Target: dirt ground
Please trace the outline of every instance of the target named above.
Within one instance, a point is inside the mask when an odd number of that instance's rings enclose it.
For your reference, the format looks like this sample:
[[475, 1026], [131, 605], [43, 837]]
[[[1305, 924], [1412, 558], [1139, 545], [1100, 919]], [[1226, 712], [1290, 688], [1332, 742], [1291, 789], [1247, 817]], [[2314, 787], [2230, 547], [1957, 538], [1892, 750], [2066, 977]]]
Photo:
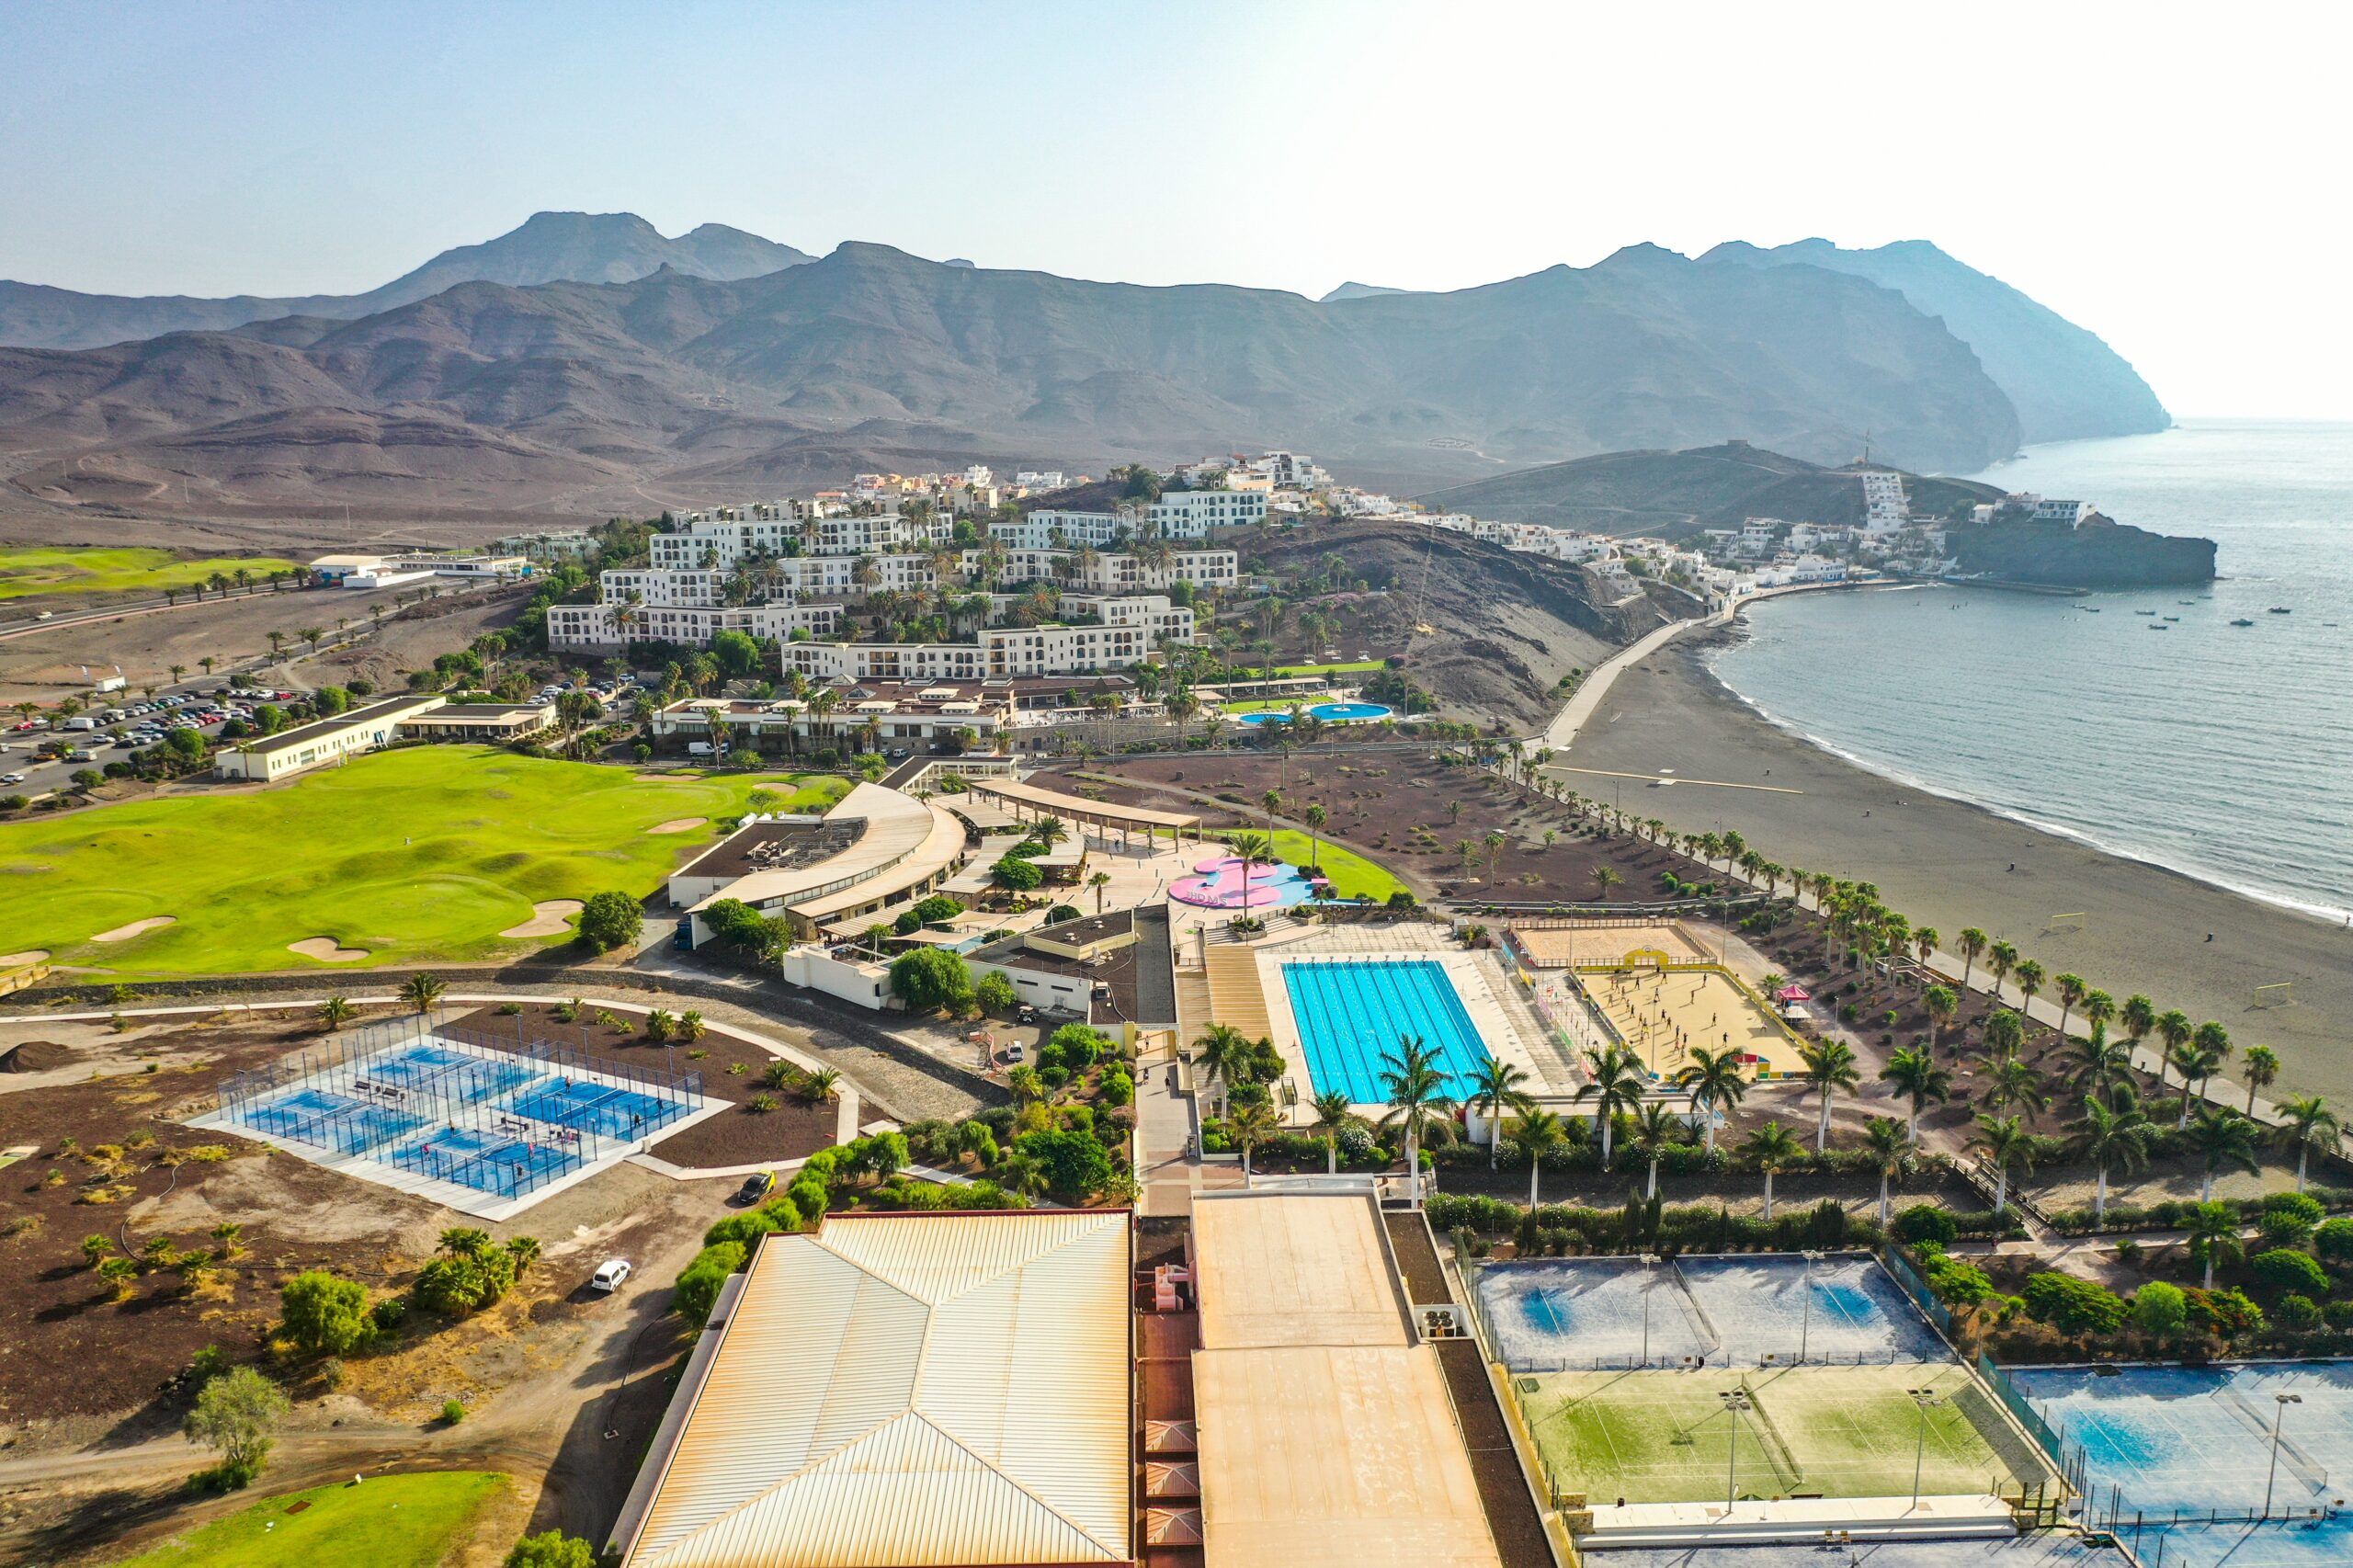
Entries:
[[[170, 666], [178, 663], [189, 676], [201, 675], [200, 659], [214, 657], [221, 671], [251, 665], [267, 655], [270, 631], [286, 633], [286, 665], [316, 673], [287, 676], [287, 686], [312, 687], [364, 673], [382, 686], [398, 686], [393, 670], [427, 665], [436, 653], [462, 646], [483, 629], [510, 622], [519, 607], [520, 591], [451, 593], [393, 615], [398, 590], [372, 593], [309, 589], [240, 595], [54, 626], [0, 639], [0, 706], [22, 700], [50, 702], [87, 690], [83, 670], [109, 674], [119, 665], [132, 690], [171, 684]], [[307, 627], [335, 632], [342, 621], [354, 630], [371, 628], [370, 606], [385, 607], [383, 627], [366, 631], [358, 648], [334, 653], [314, 664], [303, 656], [299, 633]]]
[[308, 554], [362, 548], [444, 548], [485, 543], [502, 535], [584, 527], [606, 518], [601, 508], [495, 509], [356, 504], [230, 503], [199, 495], [185, 506], [167, 492], [136, 506], [66, 504], [36, 497], [11, 483], [0, 484], [0, 543], [142, 546], [229, 555], [271, 553], [300, 559]]

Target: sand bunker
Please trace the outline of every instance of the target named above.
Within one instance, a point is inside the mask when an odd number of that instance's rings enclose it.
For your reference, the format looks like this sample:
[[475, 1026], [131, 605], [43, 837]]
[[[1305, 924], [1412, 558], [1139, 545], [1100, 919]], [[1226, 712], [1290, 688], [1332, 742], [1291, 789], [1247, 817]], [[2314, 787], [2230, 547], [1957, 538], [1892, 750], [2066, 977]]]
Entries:
[[176, 922], [176, 917], [159, 916], [136, 921], [94, 936], [90, 940], [102, 943], [114, 943], [127, 940], [151, 930], [170, 926]]
[[564, 935], [569, 929], [566, 917], [579, 913], [583, 907], [581, 900], [559, 899], [533, 903], [533, 919], [499, 932], [502, 937], [515, 938]]
[[28, 949], [22, 951], [0, 956], [0, 971], [40, 962], [47, 960], [51, 955], [47, 949]]
[[687, 817], [668, 820], [645, 830], [650, 835], [670, 835], [683, 833], [705, 824], [710, 819], [703, 817]]
[[317, 937], [288, 944], [290, 950], [307, 958], [328, 963], [348, 963], [364, 960], [370, 956], [369, 949], [340, 947], [335, 939], [327, 937]]

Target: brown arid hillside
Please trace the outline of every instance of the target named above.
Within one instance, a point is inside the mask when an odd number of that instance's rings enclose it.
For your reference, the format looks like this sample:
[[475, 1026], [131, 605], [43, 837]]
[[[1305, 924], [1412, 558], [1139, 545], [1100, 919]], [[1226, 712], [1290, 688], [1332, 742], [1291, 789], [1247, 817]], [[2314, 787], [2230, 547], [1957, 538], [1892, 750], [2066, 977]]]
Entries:
[[561, 509], [585, 514], [759, 496], [864, 467], [932, 467], [954, 460], [1104, 472], [1116, 461], [1287, 445], [1398, 488], [1425, 490], [1583, 453], [1742, 437], [1813, 460], [1842, 461], [1870, 430], [1882, 449], [1916, 466], [1972, 467], [2015, 449], [2016, 415], [1964, 345], [1893, 290], [1824, 268], [1706, 267], [1650, 246], [1453, 294], [1370, 296], [1323, 303], [1279, 291], [1216, 286], [1145, 288], [932, 263], [881, 245], [850, 244], [818, 260], [731, 282], [666, 267], [624, 282], [469, 282], [351, 321], [313, 313], [89, 348], [0, 349], [0, 464], [29, 494], [67, 503], [124, 505], [185, 486], [190, 499]]
[[1667, 617], [1648, 598], [1615, 609], [1596, 608], [1586, 574], [1571, 564], [1405, 522], [1353, 518], [1288, 530], [1241, 530], [1221, 540], [1236, 546], [1247, 569], [1293, 580], [1322, 574], [1333, 555], [1377, 591], [1287, 597], [1281, 626], [1272, 632], [1279, 658], [1307, 660], [1322, 655], [1299, 631], [1299, 616], [1318, 608], [1341, 630], [1334, 634], [1343, 657], [1404, 655], [1410, 678], [1440, 699], [1445, 716], [1518, 730], [1544, 722], [1559, 706], [1556, 684], [1573, 671], [1587, 669]]

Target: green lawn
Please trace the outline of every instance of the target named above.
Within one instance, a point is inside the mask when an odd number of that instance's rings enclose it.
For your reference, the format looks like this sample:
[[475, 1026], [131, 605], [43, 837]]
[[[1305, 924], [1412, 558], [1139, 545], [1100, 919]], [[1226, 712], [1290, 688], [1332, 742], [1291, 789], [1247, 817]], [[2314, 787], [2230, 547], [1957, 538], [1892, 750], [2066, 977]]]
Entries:
[[[382, 1476], [354, 1485], [348, 1482], [274, 1497], [178, 1536], [139, 1556], [119, 1562], [114, 1568], [433, 1568], [462, 1540], [486, 1505], [510, 1482], [503, 1473], [455, 1471]], [[287, 1510], [301, 1502], [310, 1506], [296, 1514]]]
[[1286, 678], [1350, 673], [1369, 673], [1386, 668], [1384, 660], [1367, 660], [1361, 661], [1300, 665], [1276, 667], [1275, 674], [1278, 678]]
[[[717, 836], [717, 819], [742, 813], [754, 789], [773, 790], [781, 811], [820, 811], [847, 790], [843, 778], [745, 774], [662, 776], [622, 768], [527, 757], [481, 746], [425, 746], [369, 756], [273, 790], [133, 801], [66, 816], [0, 824], [0, 953], [47, 949], [60, 960], [131, 973], [210, 973], [360, 965], [320, 963], [289, 951], [289, 944], [321, 936], [371, 954], [362, 966], [496, 958], [569, 938], [501, 938], [498, 932], [531, 920], [533, 903], [619, 890], [641, 896]], [[142, 920], [169, 916], [174, 923], [109, 944], [90, 938]], [[653, 826], [689, 817], [711, 820], [682, 833], [650, 835]]]
[[1327, 691], [1313, 694], [1276, 699], [1248, 699], [1222, 704], [1222, 712], [1231, 715], [1267, 710], [1287, 711], [1294, 706], [1309, 706], [1335, 699]]
[[[1734, 1466], [1733, 1428], [1717, 1391], [1745, 1386], [1755, 1409], [1739, 1422], [1735, 1480], [1740, 1494], [1770, 1497], [1802, 1491], [1834, 1498], [1908, 1495], [1917, 1451], [1924, 1493], [1972, 1494], [2041, 1479], [2047, 1471], [2001, 1420], [1987, 1397], [1959, 1367], [1911, 1365], [1692, 1373], [1678, 1370], [1580, 1372], [1515, 1378], [1514, 1385], [1532, 1434], [1559, 1485], [1597, 1498], [1654, 1503], [1721, 1499]], [[1929, 1410], [1922, 1451], [1920, 1411], [1905, 1390], [1932, 1386], [1945, 1400]]]
[[[1315, 860], [1332, 883], [1336, 895], [1342, 898], [1364, 897], [1385, 902], [1392, 892], [1405, 890], [1405, 884], [1381, 864], [1323, 837], [1313, 843]], [[1272, 850], [1277, 858], [1293, 864], [1305, 864], [1310, 858], [1311, 836], [1296, 830], [1277, 829], [1273, 835]]]
[[0, 600], [42, 594], [156, 592], [204, 584], [215, 571], [231, 578], [242, 568], [258, 578], [296, 564], [277, 558], [221, 558], [187, 560], [161, 549], [0, 547]]

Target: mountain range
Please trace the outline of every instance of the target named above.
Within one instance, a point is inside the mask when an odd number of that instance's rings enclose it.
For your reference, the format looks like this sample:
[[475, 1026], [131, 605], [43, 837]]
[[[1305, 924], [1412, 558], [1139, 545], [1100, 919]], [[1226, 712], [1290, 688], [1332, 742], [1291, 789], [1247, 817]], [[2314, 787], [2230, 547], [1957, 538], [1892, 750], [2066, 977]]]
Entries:
[[[49, 499], [135, 505], [176, 493], [222, 502], [611, 506], [748, 496], [863, 468], [970, 462], [1084, 467], [1275, 446], [1308, 450], [1351, 479], [1410, 493], [1595, 451], [1677, 447], [1736, 436], [1818, 462], [1844, 462], [1865, 445], [1904, 467], [1969, 471], [2008, 454], [2027, 437], [2020, 394], [2131, 430], [2165, 416], [2136, 376], [2087, 334], [1933, 250], [1906, 263], [1946, 290], [1944, 319], [1857, 267], [1744, 248], [1695, 260], [1650, 245], [1453, 293], [1415, 293], [1354, 285], [1327, 299], [1219, 285], [1148, 288], [924, 260], [886, 246], [848, 242], [823, 258], [713, 224], [671, 240], [632, 215], [540, 214], [507, 236], [445, 254], [368, 294], [297, 300], [129, 300], [0, 284], [0, 456], [20, 487]], [[2034, 339], [1993, 349], [1955, 333], [1967, 307], [1982, 331]]]

